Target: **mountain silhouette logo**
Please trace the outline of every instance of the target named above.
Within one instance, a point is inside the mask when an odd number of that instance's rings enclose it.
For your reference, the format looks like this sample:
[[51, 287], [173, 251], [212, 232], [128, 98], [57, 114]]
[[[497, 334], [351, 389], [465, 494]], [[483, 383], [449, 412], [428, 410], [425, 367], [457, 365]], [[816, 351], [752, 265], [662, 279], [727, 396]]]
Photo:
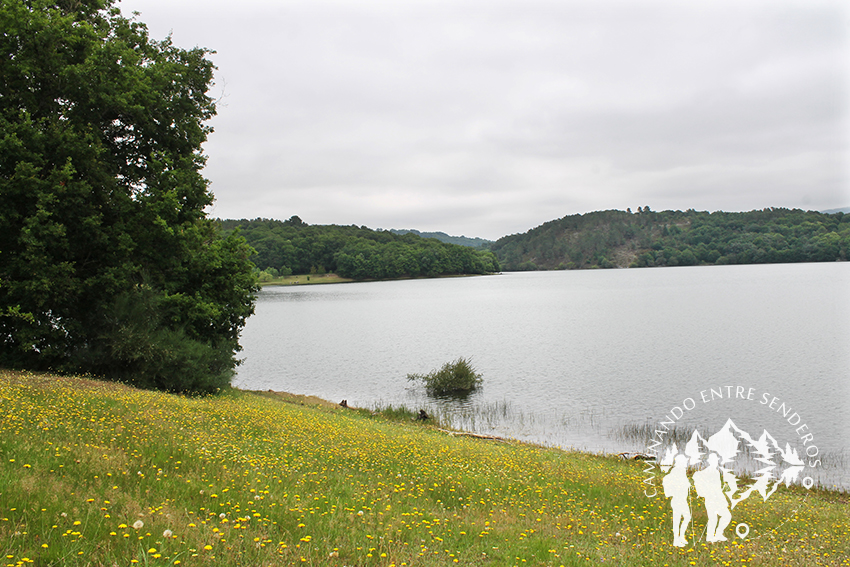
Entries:
[[[665, 496], [672, 501], [674, 546], [687, 546], [686, 531], [692, 517], [689, 500], [692, 491], [703, 501], [707, 515], [706, 542], [722, 542], [728, 539], [724, 533], [732, 519], [732, 512], [736, 506], [755, 492], [766, 502], [782, 484], [789, 486], [797, 480], [805, 465], [795, 449], [786, 443], [783, 449], [773, 436], [765, 430], [756, 440], [729, 418], [723, 427], [706, 439], [696, 430], [681, 452], [675, 443], [665, 451], [663, 457], [657, 462], [663, 475], [662, 485]], [[737, 476], [734, 472], [736, 463], [746, 453], [761, 466], [750, 478]], [[735, 531], [743, 539], [750, 530], [746, 524], [738, 524]]]

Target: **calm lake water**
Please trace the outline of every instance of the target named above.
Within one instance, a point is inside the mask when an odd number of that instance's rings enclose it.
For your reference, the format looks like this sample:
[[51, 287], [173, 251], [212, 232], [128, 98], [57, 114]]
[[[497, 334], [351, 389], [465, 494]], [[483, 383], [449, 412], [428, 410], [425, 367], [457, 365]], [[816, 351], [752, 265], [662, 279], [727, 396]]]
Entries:
[[[641, 451], [647, 446], [641, 432], [683, 408], [676, 428], [713, 433], [729, 418], [756, 438], [766, 429], [778, 442], [823, 456], [816, 478], [825, 485], [850, 485], [850, 263], [826, 263], [513, 273], [479, 277], [263, 288], [242, 336], [244, 362], [233, 382], [238, 388], [283, 390], [371, 408], [392, 404], [437, 413], [458, 428], [556, 446], [604, 452]], [[406, 380], [407, 373], [425, 373], [461, 356], [470, 358], [485, 380], [482, 389], [464, 400], [435, 400], [426, 396], [422, 387]]]

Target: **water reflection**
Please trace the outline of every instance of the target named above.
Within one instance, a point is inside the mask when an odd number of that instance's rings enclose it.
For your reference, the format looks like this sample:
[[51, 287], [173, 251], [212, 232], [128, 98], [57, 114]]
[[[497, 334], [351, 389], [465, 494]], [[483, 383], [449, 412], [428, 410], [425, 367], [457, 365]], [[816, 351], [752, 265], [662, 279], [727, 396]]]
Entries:
[[342, 287], [356, 286], [357, 284], [318, 284], [311, 286], [267, 286], [261, 289], [257, 296], [257, 303], [296, 302], [315, 302], [366, 299], [369, 294], [352, 290], [341, 290]]

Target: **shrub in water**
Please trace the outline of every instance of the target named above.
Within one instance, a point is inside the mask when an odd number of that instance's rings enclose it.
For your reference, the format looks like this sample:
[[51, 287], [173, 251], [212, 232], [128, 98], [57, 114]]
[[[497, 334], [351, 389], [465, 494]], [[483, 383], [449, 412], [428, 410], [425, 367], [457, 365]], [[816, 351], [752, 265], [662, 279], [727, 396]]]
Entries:
[[417, 374], [408, 374], [407, 379], [411, 381], [422, 380], [425, 384], [426, 391], [430, 395], [442, 395], [456, 393], [470, 392], [478, 388], [483, 381], [481, 374], [477, 373], [469, 360], [462, 357], [453, 362], [444, 364], [440, 370], [435, 370], [425, 375]]

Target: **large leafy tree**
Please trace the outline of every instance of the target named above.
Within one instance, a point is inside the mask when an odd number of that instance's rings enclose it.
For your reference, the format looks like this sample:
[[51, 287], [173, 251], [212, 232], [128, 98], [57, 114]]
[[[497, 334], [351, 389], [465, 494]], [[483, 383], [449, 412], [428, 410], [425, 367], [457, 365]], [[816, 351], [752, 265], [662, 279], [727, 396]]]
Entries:
[[214, 199], [201, 172], [206, 160], [200, 149], [211, 130], [205, 123], [215, 112], [215, 102], [208, 94], [215, 70], [204, 49], [178, 49], [169, 40], [153, 41], [143, 23], [123, 17], [112, 0], [0, 0], [0, 365], [94, 373], [132, 381], [141, 385], [181, 391], [210, 391], [228, 384], [239, 348], [238, 335], [253, 307], [255, 285], [251, 274], [250, 249], [238, 235], [221, 236], [203, 211]]

